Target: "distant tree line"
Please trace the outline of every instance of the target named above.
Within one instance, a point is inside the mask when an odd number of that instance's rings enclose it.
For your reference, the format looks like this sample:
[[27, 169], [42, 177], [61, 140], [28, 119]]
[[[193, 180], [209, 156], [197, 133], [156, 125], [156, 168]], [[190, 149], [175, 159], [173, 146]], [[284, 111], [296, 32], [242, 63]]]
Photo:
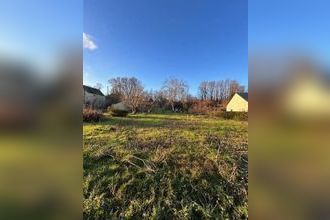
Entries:
[[[187, 112], [204, 113], [213, 109], [223, 108], [230, 98], [237, 92], [244, 92], [246, 88], [235, 80], [203, 81], [200, 84], [198, 88], [198, 94], [196, 98], [189, 93], [189, 87], [187, 83], [182, 80], [173, 78], [165, 81], [160, 89], [155, 91], [146, 91], [141, 81], [134, 77], [118, 77], [108, 80], [108, 89], [106, 98], [107, 102], [107, 107], [119, 102], [123, 102], [130, 109], [132, 113], [141, 112], [166, 111], [179, 112]], [[97, 87], [102, 89], [102, 85], [98, 83]]]
[[231, 80], [227, 79], [228, 80], [210, 81], [202, 81], [199, 86], [198, 91], [199, 89], [199, 96], [201, 100], [218, 101], [223, 102], [227, 100], [234, 94], [237, 92], [243, 92], [245, 91], [245, 87], [241, 85], [235, 80]]

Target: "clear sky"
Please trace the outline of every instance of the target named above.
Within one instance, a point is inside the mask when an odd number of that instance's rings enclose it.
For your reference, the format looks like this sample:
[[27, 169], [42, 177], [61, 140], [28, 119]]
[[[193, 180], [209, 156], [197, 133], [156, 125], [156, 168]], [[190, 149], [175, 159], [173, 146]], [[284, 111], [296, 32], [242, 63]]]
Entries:
[[330, 0], [307, 0], [303, 1], [299, 0], [249, 0], [248, 8], [249, 12], [248, 16], [249, 18], [248, 30], [249, 38], [249, 48], [253, 50], [256, 49], [279, 50], [278, 49], [300, 50], [317, 59], [325, 63], [330, 63], [330, 45], [329, 41], [330, 37]]
[[57, 64], [59, 54], [63, 53], [67, 50], [68, 46], [79, 46], [75, 44], [81, 43], [81, 34], [83, 30], [83, 4], [82, 0], [4, 0], [0, 0], [0, 25], [1, 29], [0, 40], [0, 56], [8, 56], [28, 62], [34, 66], [49, 71]]
[[84, 0], [84, 31], [85, 35], [84, 62], [84, 83], [93, 86], [98, 82], [106, 86], [109, 78], [120, 76], [134, 76], [140, 79], [147, 89], [159, 89], [164, 81], [169, 78], [178, 78], [184, 80], [189, 84], [191, 93], [196, 95], [199, 81], [206, 80], [234, 79], [247, 86], [248, 78], [248, 0], [242, 0], [137, 0]]

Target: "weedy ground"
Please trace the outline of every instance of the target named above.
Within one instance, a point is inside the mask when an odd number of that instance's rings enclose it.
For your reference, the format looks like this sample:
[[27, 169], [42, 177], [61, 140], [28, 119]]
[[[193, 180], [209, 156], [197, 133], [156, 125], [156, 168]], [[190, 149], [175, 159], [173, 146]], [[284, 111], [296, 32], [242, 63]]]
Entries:
[[123, 118], [106, 116], [102, 122], [83, 124], [84, 145], [83, 149], [84, 167], [83, 193], [84, 197], [83, 207], [85, 219], [105, 219], [114, 218], [137, 219], [247, 219], [247, 191], [248, 183], [247, 160], [247, 122], [180, 114], [136, 114]]

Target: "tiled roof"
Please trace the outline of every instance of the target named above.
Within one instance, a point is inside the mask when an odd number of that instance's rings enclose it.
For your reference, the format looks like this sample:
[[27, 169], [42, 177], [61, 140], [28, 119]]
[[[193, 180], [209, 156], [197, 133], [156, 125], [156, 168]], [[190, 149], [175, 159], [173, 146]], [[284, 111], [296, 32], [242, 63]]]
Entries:
[[248, 101], [248, 93], [246, 92], [242, 93], [237, 93], [237, 94], [247, 101]]
[[102, 96], [104, 96], [104, 94], [98, 89], [94, 88], [84, 85], [83, 86], [84, 91], [86, 91], [86, 92]]

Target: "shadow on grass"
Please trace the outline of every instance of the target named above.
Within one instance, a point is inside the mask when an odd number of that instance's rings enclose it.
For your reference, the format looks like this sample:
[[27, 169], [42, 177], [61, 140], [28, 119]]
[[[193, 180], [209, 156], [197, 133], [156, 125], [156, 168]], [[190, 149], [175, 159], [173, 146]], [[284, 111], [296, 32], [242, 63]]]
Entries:
[[129, 116], [127, 117], [108, 117], [101, 123], [104, 124], [122, 126], [127, 126], [149, 128], [147, 127], [154, 128], [165, 127], [168, 123], [168, 121], [163, 119], [163, 120], [156, 119], [152, 118], [144, 118], [138, 117], [140, 118], [134, 117]]
[[[175, 121], [180, 121], [185, 120], [185, 116], [187, 116], [188, 115], [182, 114], [183, 115], [175, 114], [170, 114], [165, 116], [163, 115], [157, 115], [153, 114], [151, 115], [145, 114], [142, 114], [138, 115], [132, 115], [128, 117], [139, 119], [152, 120]], [[177, 118], [180, 117], [182, 118]]]

